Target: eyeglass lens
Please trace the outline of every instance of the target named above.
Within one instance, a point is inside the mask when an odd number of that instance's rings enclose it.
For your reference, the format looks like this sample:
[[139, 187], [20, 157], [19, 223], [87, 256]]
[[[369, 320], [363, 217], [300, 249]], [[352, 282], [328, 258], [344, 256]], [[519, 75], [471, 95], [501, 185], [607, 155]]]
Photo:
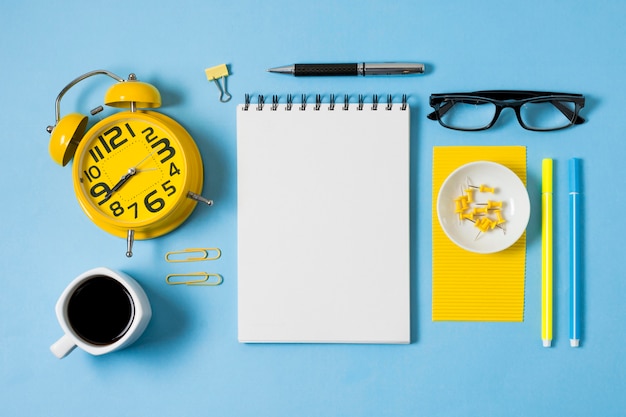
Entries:
[[[458, 100], [445, 101], [440, 105], [440, 109], [447, 109], [447, 111], [440, 111], [439, 116], [443, 125], [452, 128], [466, 130], [477, 130], [486, 128], [493, 122], [497, 112], [497, 106], [492, 102], [478, 98], [473, 98], [466, 101]], [[524, 127], [535, 130], [552, 130], [566, 127], [574, 121], [576, 113], [575, 103], [570, 101], [553, 99], [523, 103], [520, 109], [519, 114]]]
[[525, 126], [532, 129], [541, 130], [551, 130], [565, 127], [571, 124], [575, 117], [575, 103], [566, 101], [556, 101], [537, 102], [529, 102], [522, 105], [520, 109], [520, 116]]
[[445, 113], [440, 111], [440, 121], [445, 126], [458, 129], [471, 130], [482, 129], [489, 125], [493, 120], [496, 113], [496, 104], [486, 101], [482, 101], [472, 100], [472, 103], [460, 101], [443, 101], [440, 108], [448, 109]]

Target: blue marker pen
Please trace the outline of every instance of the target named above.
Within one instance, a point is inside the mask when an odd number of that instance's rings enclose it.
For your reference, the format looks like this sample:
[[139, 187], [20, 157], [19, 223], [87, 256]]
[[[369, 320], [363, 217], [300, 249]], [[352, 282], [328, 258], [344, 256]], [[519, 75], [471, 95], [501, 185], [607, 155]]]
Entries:
[[569, 194], [570, 216], [570, 292], [570, 304], [569, 315], [570, 319], [569, 332], [570, 343], [571, 347], [578, 347], [580, 342], [580, 315], [580, 284], [582, 267], [581, 246], [581, 205], [582, 201], [581, 190], [581, 160], [577, 158], [573, 158], [569, 160]]

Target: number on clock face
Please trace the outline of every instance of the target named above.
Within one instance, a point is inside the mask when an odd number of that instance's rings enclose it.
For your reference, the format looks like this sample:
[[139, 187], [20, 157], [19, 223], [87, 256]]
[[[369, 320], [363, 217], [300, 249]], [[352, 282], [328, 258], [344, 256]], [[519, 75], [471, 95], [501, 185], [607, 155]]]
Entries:
[[167, 131], [143, 120], [131, 118], [106, 127], [92, 136], [91, 143], [87, 143], [80, 167], [82, 188], [90, 203], [108, 217], [113, 217], [120, 221], [133, 222], [147, 220], [155, 216], [166, 213], [173, 205], [183, 190], [184, 182], [185, 159]]

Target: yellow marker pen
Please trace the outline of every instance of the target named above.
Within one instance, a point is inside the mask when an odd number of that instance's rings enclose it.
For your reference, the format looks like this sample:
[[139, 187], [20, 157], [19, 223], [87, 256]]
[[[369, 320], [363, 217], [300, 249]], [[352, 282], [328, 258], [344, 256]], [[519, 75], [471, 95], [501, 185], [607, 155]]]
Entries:
[[550, 347], [552, 339], [553, 303], [553, 215], [552, 201], [553, 185], [553, 159], [543, 159], [542, 162], [542, 331], [542, 339], [544, 347]]

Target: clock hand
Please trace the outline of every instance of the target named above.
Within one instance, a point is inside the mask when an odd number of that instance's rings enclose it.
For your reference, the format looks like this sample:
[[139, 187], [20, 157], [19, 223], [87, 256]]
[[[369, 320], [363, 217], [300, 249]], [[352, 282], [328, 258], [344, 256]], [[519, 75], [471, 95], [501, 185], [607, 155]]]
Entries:
[[135, 164], [134, 168], [136, 168], [144, 162], [156, 152], [156, 150], [150, 153], [144, 158], [139, 162], [136, 164]]
[[137, 170], [134, 168], [130, 168], [127, 173], [123, 175], [119, 181], [108, 191], [104, 199], [100, 204], [101, 204], [109, 200], [113, 193], [119, 190], [131, 177], [137, 173]]
[[[126, 174], [124, 174], [121, 178], [107, 193], [104, 199], [98, 204], [102, 204], [106, 202], [110, 199], [114, 192], [118, 191], [132, 176], [140, 172], [153, 171], [158, 169], [156, 167], [139, 170], [134, 167], [131, 167]], [[142, 160], [137, 166], [147, 159], [147, 157]]]

